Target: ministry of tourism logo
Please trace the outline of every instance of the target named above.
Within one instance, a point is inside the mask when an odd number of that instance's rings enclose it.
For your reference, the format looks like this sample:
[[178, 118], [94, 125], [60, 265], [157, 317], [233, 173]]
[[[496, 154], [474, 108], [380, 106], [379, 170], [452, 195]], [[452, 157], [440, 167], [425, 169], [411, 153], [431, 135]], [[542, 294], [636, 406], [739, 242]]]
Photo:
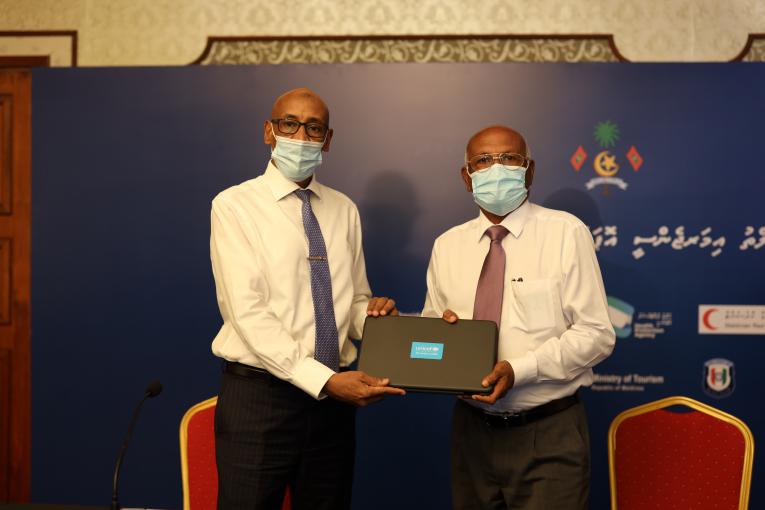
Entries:
[[722, 398], [730, 395], [735, 390], [735, 382], [734, 363], [728, 360], [720, 358], [716, 358], [704, 362], [704, 381], [703, 386], [705, 393], [716, 398]]
[[[608, 195], [610, 186], [614, 186], [622, 190], [627, 190], [628, 184], [622, 177], [616, 177], [622, 167], [617, 156], [615, 148], [620, 137], [619, 127], [611, 121], [603, 121], [596, 124], [593, 133], [594, 140], [599, 146], [598, 151], [592, 159], [592, 167], [596, 175], [584, 184], [589, 191], [598, 186], [603, 186], [603, 195]], [[581, 171], [588, 158], [588, 153], [580, 144], [569, 160], [576, 173]], [[635, 145], [631, 145], [624, 155], [627, 162], [632, 168], [636, 173], [643, 164], [643, 158], [637, 150]]]
[[628, 338], [632, 332], [632, 324], [635, 308], [627, 302], [612, 296], [607, 296], [608, 308], [609, 317], [614, 328], [617, 338]]

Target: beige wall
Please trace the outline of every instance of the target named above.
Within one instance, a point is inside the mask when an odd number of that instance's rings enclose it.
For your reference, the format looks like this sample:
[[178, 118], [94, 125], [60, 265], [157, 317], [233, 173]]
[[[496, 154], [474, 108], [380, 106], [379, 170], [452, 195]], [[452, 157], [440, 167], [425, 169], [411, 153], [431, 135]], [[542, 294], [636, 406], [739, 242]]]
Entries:
[[[749, 33], [765, 33], [765, 0], [394, 0], [0, 0], [0, 31], [19, 30], [76, 30], [78, 34], [78, 64], [82, 66], [183, 65], [195, 60], [204, 49], [208, 35], [262, 35], [486, 34], [596, 33], [613, 34], [618, 48], [625, 57], [634, 61], [724, 61], [735, 57], [745, 45]], [[0, 54], [12, 54], [27, 42], [0, 37]], [[66, 59], [54, 59], [54, 64]]]

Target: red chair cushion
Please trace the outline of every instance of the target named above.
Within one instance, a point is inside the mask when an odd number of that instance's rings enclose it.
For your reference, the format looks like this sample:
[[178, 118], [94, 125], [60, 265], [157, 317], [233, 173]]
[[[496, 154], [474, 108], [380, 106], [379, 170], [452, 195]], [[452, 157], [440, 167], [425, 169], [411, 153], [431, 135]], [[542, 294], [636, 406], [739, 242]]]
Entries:
[[[195, 413], [188, 422], [187, 429], [187, 448], [189, 491], [189, 510], [217, 510], [217, 491], [218, 481], [215, 454], [214, 419], [215, 411], [215, 405]], [[290, 510], [291, 506], [289, 489], [285, 494], [282, 510]]]
[[745, 448], [744, 436], [736, 427], [712, 416], [697, 411], [681, 413], [660, 409], [626, 419], [619, 424], [616, 434], [615, 465], [617, 504], [618, 510], [645, 509], [738, 509]]
[[215, 405], [194, 414], [188, 424], [187, 435], [187, 449], [189, 484], [189, 502], [191, 510], [215, 510], [217, 506], [217, 488], [218, 480], [215, 456], [214, 421]]

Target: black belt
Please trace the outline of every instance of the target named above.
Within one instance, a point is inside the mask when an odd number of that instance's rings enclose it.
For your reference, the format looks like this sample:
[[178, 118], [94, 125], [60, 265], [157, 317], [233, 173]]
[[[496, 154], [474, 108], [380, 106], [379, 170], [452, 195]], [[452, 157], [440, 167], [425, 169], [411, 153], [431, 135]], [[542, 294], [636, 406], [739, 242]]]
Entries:
[[251, 378], [259, 378], [268, 379], [273, 377], [267, 370], [236, 362], [224, 361], [223, 364], [223, 372], [242, 377]]
[[[266, 379], [275, 377], [271, 373], [264, 369], [236, 362], [224, 361], [223, 364], [223, 372], [242, 377], [251, 378], [262, 378]], [[348, 367], [340, 367], [340, 372], [348, 371]]]
[[528, 410], [516, 413], [498, 414], [492, 414], [465, 402], [462, 403], [482, 417], [487, 424], [493, 427], [511, 427], [524, 425], [550, 416], [569, 408], [576, 404], [580, 401], [577, 392], [572, 395], [555, 400]]

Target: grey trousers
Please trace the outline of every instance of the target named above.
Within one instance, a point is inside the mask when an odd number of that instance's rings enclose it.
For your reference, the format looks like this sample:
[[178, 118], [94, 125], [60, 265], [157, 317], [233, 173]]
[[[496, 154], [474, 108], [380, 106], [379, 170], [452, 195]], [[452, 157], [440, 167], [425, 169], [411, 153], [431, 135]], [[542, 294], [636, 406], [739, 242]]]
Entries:
[[590, 447], [585, 411], [581, 403], [552, 415], [524, 425], [509, 427], [488, 424], [478, 412], [458, 399], [454, 409], [451, 445], [451, 466], [453, 506], [455, 510], [498, 510], [513, 509], [536, 510], [587, 510], [590, 474]]

